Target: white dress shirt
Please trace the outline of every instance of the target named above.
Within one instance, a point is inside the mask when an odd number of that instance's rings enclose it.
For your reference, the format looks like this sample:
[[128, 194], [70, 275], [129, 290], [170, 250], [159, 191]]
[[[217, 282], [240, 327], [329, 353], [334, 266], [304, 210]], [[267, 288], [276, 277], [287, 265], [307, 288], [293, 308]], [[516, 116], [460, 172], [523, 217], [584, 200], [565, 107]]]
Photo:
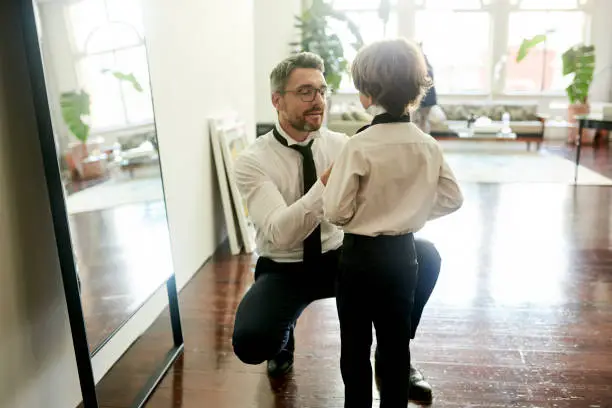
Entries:
[[[302, 157], [300, 153], [283, 145], [270, 132], [261, 136], [238, 157], [235, 167], [235, 175], [239, 191], [246, 201], [250, 218], [256, 228], [256, 244], [259, 255], [270, 258], [278, 262], [299, 262], [303, 260], [303, 240], [321, 223], [322, 253], [341, 247], [344, 232], [324, 219], [322, 195], [325, 187], [319, 179], [304, 196], [303, 191], [303, 180]], [[346, 135], [323, 129], [313, 133], [302, 144], [307, 144], [314, 138], [312, 148], [314, 161], [319, 176], [333, 163], [348, 139]], [[298, 143], [283, 131], [277, 123], [277, 129], [290, 145]]]
[[344, 232], [368, 236], [387, 235], [397, 235], [420, 230], [427, 221], [453, 212], [462, 206], [463, 197], [455, 177], [444, 159], [439, 143], [411, 122], [377, 124], [351, 137], [335, 162], [324, 193], [324, 206], [325, 216], [330, 222], [343, 227]]

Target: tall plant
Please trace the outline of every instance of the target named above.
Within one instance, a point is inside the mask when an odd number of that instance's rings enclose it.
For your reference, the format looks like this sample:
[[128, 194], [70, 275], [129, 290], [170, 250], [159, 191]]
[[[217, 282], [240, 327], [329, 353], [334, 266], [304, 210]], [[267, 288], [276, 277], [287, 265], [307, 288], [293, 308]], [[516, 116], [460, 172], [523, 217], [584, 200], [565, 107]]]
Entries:
[[344, 48], [338, 35], [330, 27], [329, 20], [336, 20], [346, 24], [348, 29], [354, 37], [354, 42], [350, 45], [357, 50], [363, 46], [363, 40], [358, 27], [344, 12], [334, 10], [333, 5], [322, 0], [313, 0], [312, 5], [299, 16], [295, 17], [297, 21], [295, 27], [300, 30], [301, 37], [300, 41], [291, 43], [296, 52], [308, 51], [317, 54], [323, 59], [325, 66], [325, 77], [331, 92], [337, 92], [344, 73], [348, 72], [349, 63], [344, 54]]
[[[595, 65], [595, 49], [593, 45], [587, 45], [581, 44], [570, 47], [562, 54], [563, 76], [573, 74], [573, 78], [571, 83], [566, 89], [567, 96], [571, 104], [586, 104], [588, 97], [590, 87], [593, 80]], [[520, 62], [528, 55], [529, 51], [539, 44], [547, 41], [547, 34], [540, 34], [531, 38], [523, 40], [517, 54], [516, 61]]]
[[[90, 133], [90, 126], [86, 123], [86, 119], [90, 114], [90, 96], [85, 90], [65, 92], [60, 95], [60, 103], [62, 116], [68, 128], [76, 138], [84, 144], [86, 143]], [[121, 82], [127, 82], [138, 92], [143, 92], [143, 88], [136, 78], [132, 73], [127, 74], [120, 71], [105, 69], [102, 73], [111, 75]]]
[[78, 92], [73, 91], [62, 93], [60, 97], [60, 103], [62, 116], [68, 128], [79, 141], [84, 144], [86, 143], [90, 132], [90, 126], [84, 122], [84, 119], [90, 115], [90, 95], [86, 92], [82, 90]]

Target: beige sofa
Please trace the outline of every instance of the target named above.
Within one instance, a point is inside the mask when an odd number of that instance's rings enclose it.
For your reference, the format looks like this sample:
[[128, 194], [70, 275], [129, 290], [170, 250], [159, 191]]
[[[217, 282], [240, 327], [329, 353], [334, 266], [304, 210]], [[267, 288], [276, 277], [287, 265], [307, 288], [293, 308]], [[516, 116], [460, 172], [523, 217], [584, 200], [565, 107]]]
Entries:
[[[544, 118], [538, 115], [538, 104], [527, 105], [494, 103], [485, 102], [482, 103], [444, 104], [433, 107], [429, 116], [431, 128], [430, 134], [435, 137], [458, 137], [454, 129], [466, 127], [470, 118], [475, 119], [482, 117], [487, 117], [495, 123], [501, 122], [504, 112], [510, 113], [510, 128], [520, 137], [543, 138], [544, 128]], [[342, 108], [337, 108], [329, 114], [327, 126], [331, 130], [353, 135], [363, 126], [371, 122], [371, 116], [353, 105]]]

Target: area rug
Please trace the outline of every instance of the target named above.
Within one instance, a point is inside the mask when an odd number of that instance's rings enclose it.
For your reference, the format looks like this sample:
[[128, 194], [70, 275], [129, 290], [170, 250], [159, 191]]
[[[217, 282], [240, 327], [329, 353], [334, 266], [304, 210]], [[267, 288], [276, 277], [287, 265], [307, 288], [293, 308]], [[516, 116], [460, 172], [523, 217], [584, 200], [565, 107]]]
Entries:
[[69, 214], [74, 214], [111, 208], [123, 205], [162, 200], [164, 198], [161, 179], [158, 177], [153, 178], [143, 178], [116, 180], [111, 180], [86, 189], [66, 197], [67, 203], [67, 210]]
[[[507, 151], [461, 151], [445, 150], [445, 155], [458, 180], [462, 182], [489, 183], [552, 183], [574, 185], [574, 163], [564, 158], [543, 152], [532, 152], [511, 150]], [[593, 185], [608, 186], [612, 185], [612, 180], [583, 166], [579, 166], [576, 185]]]

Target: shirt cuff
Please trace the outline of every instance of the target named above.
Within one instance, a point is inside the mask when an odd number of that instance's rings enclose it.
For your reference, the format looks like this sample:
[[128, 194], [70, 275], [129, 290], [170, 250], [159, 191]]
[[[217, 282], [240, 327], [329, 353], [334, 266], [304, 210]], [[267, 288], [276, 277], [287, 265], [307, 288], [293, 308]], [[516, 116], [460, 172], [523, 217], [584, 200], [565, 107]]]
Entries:
[[308, 192], [303, 198], [303, 202], [305, 207], [307, 211], [311, 212], [322, 218], [323, 216], [323, 195], [325, 187], [320, 178], [311, 188]]

